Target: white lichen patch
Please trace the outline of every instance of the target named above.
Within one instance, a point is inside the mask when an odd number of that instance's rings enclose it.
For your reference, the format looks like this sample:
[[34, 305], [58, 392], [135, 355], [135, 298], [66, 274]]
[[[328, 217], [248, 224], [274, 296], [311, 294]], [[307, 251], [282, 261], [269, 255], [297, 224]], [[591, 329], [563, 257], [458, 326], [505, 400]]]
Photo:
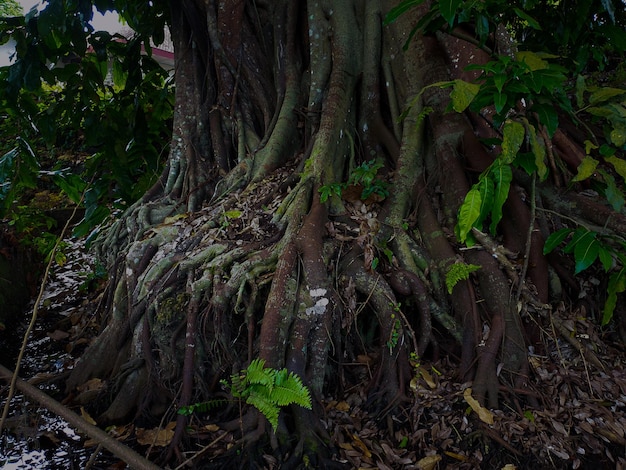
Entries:
[[317, 289], [310, 289], [309, 293], [311, 297], [315, 298], [316, 297], [321, 297], [327, 294], [327, 290], [323, 288], [319, 288]]
[[[305, 311], [307, 315], [319, 315], [323, 314], [326, 310], [326, 308], [329, 303], [329, 298], [323, 297], [316, 301], [315, 305], [308, 307]], [[321, 290], [327, 291], [324, 289], [318, 289]]]

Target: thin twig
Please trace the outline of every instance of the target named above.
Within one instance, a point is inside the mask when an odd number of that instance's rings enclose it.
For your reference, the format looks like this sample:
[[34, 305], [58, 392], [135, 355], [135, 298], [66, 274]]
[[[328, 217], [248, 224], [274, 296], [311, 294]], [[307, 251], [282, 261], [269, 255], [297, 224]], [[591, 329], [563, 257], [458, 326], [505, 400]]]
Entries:
[[525, 282], [526, 276], [528, 270], [530, 253], [531, 249], [532, 235], [535, 226], [536, 208], [536, 173], [533, 171], [531, 182], [530, 207], [530, 223], [528, 229], [524, 256], [524, 260], [521, 273], [520, 273], [518, 286], [516, 296], [516, 304], [518, 304], [520, 300]]

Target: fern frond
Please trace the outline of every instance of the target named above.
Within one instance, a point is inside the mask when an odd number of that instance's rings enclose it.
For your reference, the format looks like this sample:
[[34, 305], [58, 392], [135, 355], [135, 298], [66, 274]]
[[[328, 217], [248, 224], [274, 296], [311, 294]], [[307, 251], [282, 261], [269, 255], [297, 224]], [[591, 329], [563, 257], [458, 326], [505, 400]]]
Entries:
[[271, 425], [274, 430], [276, 430], [278, 423], [278, 419], [280, 408], [266, 396], [260, 394], [252, 391], [245, 402], [251, 405], [258, 409], [266, 418]]
[[311, 410], [311, 401], [308, 389], [304, 388], [299, 389], [295, 389], [291, 387], [283, 386], [275, 386], [270, 395], [270, 399], [280, 407], [287, 406], [291, 404], [295, 404]]
[[459, 281], [468, 279], [471, 273], [481, 269], [481, 266], [471, 264], [461, 263], [456, 263], [451, 265], [446, 274], [446, 283], [447, 289], [449, 294], [451, 294], [454, 287]]
[[203, 413], [207, 412], [215, 408], [226, 405], [229, 401], [225, 399], [215, 399], [209, 401], [197, 403], [188, 406], [184, 406], [179, 409], [177, 413], [185, 416], [189, 416], [194, 413], [198, 412]]
[[275, 369], [264, 367], [265, 363], [263, 359], [254, 359], [245, 371], [245, 381], [249, 384], [257, 384], [266, 386], [270, 388], [275, 384]]

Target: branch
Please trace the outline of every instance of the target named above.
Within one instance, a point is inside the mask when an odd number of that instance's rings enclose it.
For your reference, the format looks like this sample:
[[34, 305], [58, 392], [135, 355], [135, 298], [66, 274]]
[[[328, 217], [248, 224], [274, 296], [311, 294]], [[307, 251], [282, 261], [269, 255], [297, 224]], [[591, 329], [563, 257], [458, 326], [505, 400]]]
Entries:
[[[19, 378], [15, 378], [16, 388], [30, 398], [36, 401], [50, 411], [62, 418], [79, 431], [85, 434], [89, 437], [95, 440], [115, 455], [123, 460], [132, 468], [138, 470], [160, 470], [161, 467], [155, 464], [143, 457], [127, 446], [118, 441], [99, 428], [87, 422], [71, 410], [52, 398], [42, 391]], [[10, 382], [14, 376], [13, 372], [1, 365], [0, 366], [0, 378]]]

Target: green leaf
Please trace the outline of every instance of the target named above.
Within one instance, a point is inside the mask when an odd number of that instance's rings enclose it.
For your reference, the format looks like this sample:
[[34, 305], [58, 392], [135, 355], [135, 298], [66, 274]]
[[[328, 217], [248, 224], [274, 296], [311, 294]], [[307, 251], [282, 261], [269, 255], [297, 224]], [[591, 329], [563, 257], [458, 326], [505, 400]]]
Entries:
[[458, 8], [461, 4], [463, 0], [439, 0], [439, 8], [442, 16], [450, 26], [453, 26], [456, 14]]
[[599, 243], [596, 238], [596, 233], [594, 232], [588, 231], [577, 243], [574, 250], [575, 266], [575, 274], [578, 274], [588, 268], [597, 259], [599, 251]]
[[519, 51], [516, 55], [516, 59], [521, 62], [524, 62], [529, 67], [531, 71], [534, 71], [546, 69], [549, 67], [549, 63], [541, 58], [539, 55], [531, 51]]
[[502, 152], [499, 158], [504, 163], [508, 164], [513, 162], [523, 142], [525, 134], [525, 130], [523, 125], [516, 121], [511, 120], [507, 120], [504, 126], [503, 133]]
[[498, 114], [500, 114], [504, 109], [507, 103], [507, 98], [508, 100], [507, 94], [498, 92], [493, 94], [493, 99], [495, 108]]
[[603, 87], [594, 92], [593, 92], [589, 98], [589, 105], [595, 105], [602, 102], [605, 102], [616, 96], [620, 96], [626, 93], [625, 89], [607, 87]]
[[549, 235], [544, 244], [543, 251], [543, 255], [547, 254], [551, 252], [567, 238], [574, 230], [570, 228], [563, 228]]
[[552, 137], [556, 131], [559, 123], [558, 119], [558, 115], [556, 111], [553, 103], [548, 104], [538, 103], [534, 103], [532, 107], [531, 106], [531, 111], [537, 113], [540, 123], [546, 126], [549, 136]]
[[608, 201], [611, 205], [615, 211], [620, 212], [625, 203], [624, 196], [623, 192], [619, 189], [615, 181], [615, 179], [612, 175], [601, 169], [599, 169], [597, 173], [601, 174], [606, 185], [605, 191], [605, 195]]
[[605, 271], [608, 272], [612, 269], [613, 265], [613, 258], [611, 252], [604, 247], [605, 246], [600, 245], [598, 256]]
[[491, 219], [490, 232], [495, 235], [497, 226], [502, 218], [502, 208], [508, 197], [510, 186], [512, 179], [512, 168], [508, 165], [500, 164], [495, 166], [491, 169], [490, 174], [494, 179], [495, 183], [494, 200]]
[[543, 140], [537, 138], [535, 127], [526, 121], [526, 127], [532, 152], [535, 158], [534, 160], [540, 180], [543, 181], [547, 178], [548, 173], [548, 169], [545, 163], [546, 150]]
[[622, 159], [615, 156], [608, 156], [610, 157], [605, 157], [605, 161], [609, 162], [613, 166], [615, 170], [624, 180], [626, 183], [626, 161]]
[[459, 210], [458, 220], [457, 224], [459, 241], [463, 244], [467, 238], [467, 236], [478, 219], [480, 215], [481, 207], [481, 198], [480, 193], [477, 188], [472, 188], [467, 194]]
[[453, 110], [459, 113], [463, 112], [469, 106], [480, 90], [480, 85], [471, 83], [458, 79], [453, 81], [453, 89], [450, 94]]
[[626, 142], [626, 124], [621, 124], [614, 123], [614, 129], [612, 129], [609, 136], [611, 141], [614, 145], [618, 147], [622, 147]]
[[480, 215], [478, 220], [481, 221], [485, 220], [491, 211], [494, 201], [494, 183], [492, 179], [488, 177], [481, 177], [477, 185], [477, 189], [479, 190], [481, 199]]
[[585, 143], [585, 151], [586, 155], [589, 155], [591, 150], [599, 149], [597, 148], [599, 147], [589, 140], [585, 140], [584, 145]]
[[612, 319], [617, 302], [617, 295], [624, 292], [626, 289], [626, 268], [622, 267], [620, 271], [613, 273], [610, 278], [607, 288], [607, 300], [606, 300], [603, 312], [602, 326], [607, 325]]
[[495, 86], [499, 94], [500, 93], [501, 93], [508, 77], [505, 73], [497, 73], [499, 74], [494, 74], [492, 78]]
[[587, 179], [593, 175], [599, 162], [592, 157], [586, 156], [580, 164], [577, 169], [577, 175], [570, 181], [575, 182], [582, 181]]
[[542, 30], [542, 29], [539, 23], [532, 17], [522, 10], [518, 8], [513, 8], [514, 11], [518, 17], [527, 22], [530, 27], [536, 30]]
[[390, 10], [385, 17], [384, 22], [385, 25], [392, 23], [397, 20], [400, 16], [410, 9], [423, 3], [424, 0], [404, 0], [399, 4]]

